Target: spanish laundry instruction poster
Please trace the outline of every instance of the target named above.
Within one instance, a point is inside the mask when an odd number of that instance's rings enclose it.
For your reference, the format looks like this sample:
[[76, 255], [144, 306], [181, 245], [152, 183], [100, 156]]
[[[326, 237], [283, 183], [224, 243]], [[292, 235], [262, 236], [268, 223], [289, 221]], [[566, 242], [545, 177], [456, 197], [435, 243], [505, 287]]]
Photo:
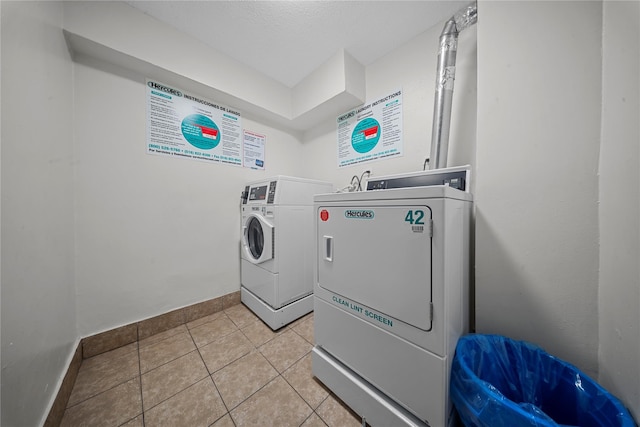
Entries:
[[228, 107], [222, 106], [168, 85], [147, 79], [147, 153], [166, 156], [177, 157], [242, 166], [242, 128], [240, 114]]
[[403, 152], [402, 125], [402, 90], [397, 90], [388, 95], [367, 103], [338, 117], [337, 121], [338, 167], [342, 167], [374, 160], [395, 156], [401, 156]]

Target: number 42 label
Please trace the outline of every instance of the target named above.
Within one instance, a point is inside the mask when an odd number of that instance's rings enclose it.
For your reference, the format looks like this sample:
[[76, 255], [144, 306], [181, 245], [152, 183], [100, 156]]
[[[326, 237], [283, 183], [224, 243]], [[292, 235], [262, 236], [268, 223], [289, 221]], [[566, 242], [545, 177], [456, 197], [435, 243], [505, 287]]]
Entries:
[[[411, 231], [415, 233], [425, 233], [425, 211], [417, 209], [419, 210], [408, 210], [405, 216], [404, 221], [411, 224]], [[432, 229], [432, 223], [428, 216], [426, 219], [426, 230], [429, 237], [432, 237], [433, 230]]]
[[404, 221], [408, 222], [412, 225], [424, 225], [424, 217], [425, 215], [423, 210], [409, 210], [406, 215]]

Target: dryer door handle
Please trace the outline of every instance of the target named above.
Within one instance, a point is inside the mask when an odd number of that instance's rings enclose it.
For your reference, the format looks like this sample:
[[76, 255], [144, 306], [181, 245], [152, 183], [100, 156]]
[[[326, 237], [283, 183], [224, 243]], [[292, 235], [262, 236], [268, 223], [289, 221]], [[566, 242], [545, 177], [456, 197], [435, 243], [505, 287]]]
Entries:
[[331, 236], [323, 236], [324, 248], [324, 260], [330, 262], [334, 261], [333, 260], [333, 237]]

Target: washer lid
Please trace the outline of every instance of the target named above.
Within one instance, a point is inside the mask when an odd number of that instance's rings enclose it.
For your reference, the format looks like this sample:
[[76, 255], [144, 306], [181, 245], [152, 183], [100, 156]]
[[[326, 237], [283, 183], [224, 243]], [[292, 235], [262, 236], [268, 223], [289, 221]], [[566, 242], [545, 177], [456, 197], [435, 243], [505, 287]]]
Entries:
[[248, 261], [257, 264], [273, 259], [273, 241], [274, 229], [273, 225], [258, 213], [255, 212], [248, 215], [243, 225], [243, 250]]

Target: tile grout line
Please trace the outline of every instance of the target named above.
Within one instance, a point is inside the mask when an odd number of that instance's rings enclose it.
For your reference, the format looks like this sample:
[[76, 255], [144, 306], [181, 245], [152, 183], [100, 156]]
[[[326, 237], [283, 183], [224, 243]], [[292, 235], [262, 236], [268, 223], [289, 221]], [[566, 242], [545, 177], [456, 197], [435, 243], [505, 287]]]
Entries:
[[[298, 391], [296, 388], [287, 381], [283, 374], [309, 354], [311, 352], [307, 352], [299, 358], [297, 359], [281, 373], [278, 370], [273, 364], [262, 352], [259, 347], [261, 347], [279, 337], [276, 333], [266, 341], [262, 343], [258, 346], [249, 338], [243, 329], [245, 329], [251, 326], [251, 324], [236, 323], [226, 312], [225, 310], [221, 310], [226, 318], [232, 323], [237, 331], [241, 332], [244, 337], [249, 343], [251, 348], [250, 352], [257, 351], [269, 364], [278, 374], [257, 390], [248, 396], [232, 409], [234, 409], [241, 405], [272, 382], [280, 377], [284, 380], [287, 385], [291, 387], [294, 391], [312, 411], [305, 419], [302, 424], [315, 414], [322, 422], [322, 423], [326, 425], [325, 421], [311, 406]], [[189, 327], [184, 323], [186, 331], [189, 333], [189, 337], [193, 343], [200, 359], [204, 365], [208, 375], [207, 375], [212, 382], [220, 398], [222, 397], [217, 385], [213, 379], [212, 374], [208, 368], [201, 352]], [[138, 346], [137, 348], [139, 361], [138, 359], [140, 382], [140, 389], [142, 404], [143, 425], [146, 425], [145, 420], [144, 402], [142, 399], [142, 386], [141, 351], [141, 347], [138, 340]], [[237, 425], [230, 413], [228, 405], [221, 399], [225, 409], [226, 409], [226, 413], [214, 421], [212, 425], [216, 423], [226, 415], [228, 415], [233, 425]], [[306, 342], [314, 346], [310, 342], [290, 325], [286, 325], [286, 329], [292, 331]], [[150, 372], [176, 360], [192, 353], [193, 352], [188, 352], [188, 353], [154, 368], [147, 372]], [[226, 334], [212, 341], [205, 343], [202, 347], [209, 345], [220, 339], [222, 339], [231, 334]], [[185, 390], [207, 378], [205, 377], [188, 386]], [[173, 395], [158, 403], [158, 405], [175, 396]], [[328, 396], [326, 396], [320, 403], [318, 407], [327, 400]], [[214, 373], [229, 366], [232, 362], [217, 370]], [[173, 337], [173, 335], [157, 342], [158, 343]], [[300, 322], [295, 325], [297, 326], [302, 324], [305, 322]], [[202, 326], [211, 322], [207, 322], [197, 327]], [[245, 354], [236, 360], [246, 356]]]
[[[203, 343], [201, 347], [203, 347], [232, 334], [234, 332], [230, 332], [220, 336], [213, 340]], [[223, 312], [225, 317], [237, 330], [241, 330], [240, 329], [227, 314]], [[204, 323], [193, 328], [193, 330], [204, 326], [215, 321], [220, 320], [220, 317], [215, 319]], [[197, 343], [196, 343], [192, 333], [191, 334], [192, 329], [187, 327], [187, 330], [196, 348], [199, 348]]]
[[331, 395], [331, 393], [327, 393], [329, 394], [318, 404], [318, 406], [315, 410], [314, 408], [314, 413], [321, 419], [324, 424], [328, 426], [328, 424], [316, 411], [317, 408], [318, 408], [328, 400]]
[[[220, 391], [215, 383], [203, 358], [199, 348], [195, 340], [187, 323], [183, 323], [186, 331], [189, 335], [189, 337], [194, 345], [194, 350], [166, 362], [151, 369], [144, 373], [145, 374], [151, 372], [190, 354], [198, 350], [198, 355], [203, 363], [208, 375], [200, 379], [186, 388], [170, 396], [153, 406], [150, 410], [172, 398], [208, 377], [212, 382], [219, 396], [221, 397]], [[235, 426], [235, 423], [226, 404], [222, 398], [220, 398], [227, 412], [223, 416], [214, 421], [214, 424], [225, 415], [229, 415]], [[225, 310], [219, 311], [224, 314], [224, 318], [228, 319], [239, 332], [241, 330], [234, 321], [226, 314]], [[152, 346], [172, 338], [181, 333], [179, 332], [151, 344], [148, 346]], [[192, 328], [195, 329], [220, 319], [217, 318]], [[140, 377], [142, 376], [141, 361], [141, 357], [139, 358], [140, 372]], [[225, 334], [217, 339], [221, 339], [231, 334]], [[216, 340], [203, 344], [203, 347], [212, 343]], [[143, 424], [144, 422], [144, 415], [145, 411], [143, 405]], [[138, 350], [140, 353], [140, 346], [138, 346]], [[179, 326], [175, 327], [179, 329]], [[141, 388], [141, 394], [142, 392], [142, 386]], [[146, 338], [153, 337], [151, 336]]]
[[308, 340], [298, 332], [294, 329], [292, 328], [290, 329], [306, 342], [312, 345], [313, 346], [315, 346], [315, 343], [311, 342]]
[[[271, 363], [254, 344], [254, 349], [265, 359], [274, 370], [278, 374], [269, 380], [269, 381], [247, 396], [240, 402], [228, 411], [230, 417], [233, 421], [230, 411], [237, 408], [276, 379], [281, 375], [275, 367]], [[240, 359], [248, 355], [245, 355], [226, 365], [227, 366], [231, 365], [231, 364]], [[212, 381], [216, 384], [212, 377]], [[227, 407], [226, 402], [224, 407]], [[235, 422], [234, 420], [234, 425], [236, 425]], [[253, 353], [253, 351], [250, 353], [249, 354]], [[217, 372], [221, 370], [215, 371]], [[224, 404], [224, 399], [223, 402]]]
[[[315, 412], [317, 408], [313, 408], [311, 405], [300, 393], [286, 378], [282, 375], [312, 352], [310, 351], [304, 355], [285, 370], [281, 375], [283, 379], [294, 391], [312, 410], [311, 414], [303, 421], [300, 425], [304, 424], [313, 414], [316, 414], [323, 422], [326, 426], [326, 423], [321, 416]], [[327, 396], [319, 403], [317, 407], [318, 407], [329, 397]]]
[[316, 410], [312, 410], [312, 412], [303, 421], [300, 425], [300, 427], [303, 425], [314, 415], [318, 416], [318, 417], [323, 423], [326, 427], [326, 424], [323, 419], [319, 417], [315, 411]]
[[[129, 344], [136, 343], [136, 348], [132, 351], [127, 352], [123, 354], [119, 354], [115, 359], [116, 360], [135, 354], [138, 358], [138, 373], [133, 373], [130, 377], [128, 376], [122, 379], [117, 383], [108, 388], [101, 388], [71, 405], [65, 404], [63, 409], [61, 418], [64, 418], [64, 414], [70, 409], [75, 408], [86, 404], [93, 399], [98, 398], [102, 395], [115, 389], [133, 380], [138, 379], [141, 402], [140, 413], [128, 420], [124, 422], [125, 424], [132, 421], [142, 414], [142, 425], [146, 424], [144, 412], [144, 402], [142, 390], [142, 381], [141, 350], [143, 349], [140, 345], [140, 321], [126, 326], [132, 326], [135, 331], [135, 341], [125, 344], [117, 345], [117, 346], [95, 354], [90, 357], [85, 358], [84, 355], [86, 349], [84, 346], [84, 341], [91, 337], [82, 338], [80, 341], [76, 350], [80, 355], [79, 365], [77, 369], [79, 375], [80, 369], [87, 362], [93, 358], [97, 358], [110, 352], [113, 352], [122, 348]], [[95, 363], [91, 368], [92, 370], [96, 367], [99, 368], [110, 363], [109, 359]], [[186, 325], [186, 311], [182, 310], [182, 325]], [[98, 334], [96, 336], [114, 332], [121, 328], [119, 328]], [[70, 396], [78, 384], [74, 384], [69, 394]], [[194, 338], [190, 335], [192, 342]], [[185, 330], [190, 331], [185, 326]], [[198, 349], [196, 345], [194, 349]], [[220, 312], [224, 311], [221, 308]], [[230, 306], [237, 305], [237, 303]], [[161, 317], [161, 315], [154, 317]], [[199, 354], [201, 358], [203, 357]]]
[[[208, 377], [213, 384], [220, 399], [225, 408], [226, 413], [214, 421], [211, 425], [213, 425], [226, 415], [228, 415], [232, 422], [234, 426], [237, 426], [231, 415], [228, 407], [222, 396], [218, 387], [212, 377], [212, 373], [210, 373], [209, 369], [201, 354], [200, 349], [194, 339], [190, 329], [187, 326], [187, 330], [191, 339], [202, 362], [203, 363], [208, 374]], [[204, 324], [209, 323], [208, 321]], [[204, 345], [211, 344], [208, 343]], [[224, 312], [224, 310], [221, 311]]]
[[[199, 379], [194, 383], [179, 391], [167, 397], [154, 405], [148, 409], [150, 410], [155, 408], [161, 404], [174, 397], [194, 385], [210, 376], [207, 369], [207, 376]], [[185, 354], [180, 356], [177, 358], [144, 373], [147, 374], [159, 368], [175, 361], [183, 357], [185, 357], [197, 351], [197, 348]], [[205, 368], [206, 370], [206, 363]]]
[[[69, 409], [73, 408], [79, 405], [97, 397], [118, 387], [119, 387], [137, 377], [140, 377], [140, 375], [134, 375], [133, 377], [124, 379], [119, 383], [109, 388], [102, 390], [94, 395], [89, 396], [85, 399], [65, 408], [65, 413]], [[140, 414], [136, 414], [135, 416], [127, 420], [119, 425], [123, 425], [137, 418]], [[85, 360], [90, 360], [88, 359], [83, 359], [83, 364]], [[142, 403], [142, 395], [141, 397], [141, 405]], [[99, 356], [97, 355], [92, 357]], [[134, 353], [133, 351], [130, 353]], [[139, 360], [138, 363], [139, 366]], [[141, 407], [142, 410], [142, 404]], [[143, 423], [144, 426], [144, 420]]]
[[89, 396], [86, 398], [71, 405], [66, 407], [65, 410], [73, 408], [88, 401], [116, 388], [130, 381], [136, 377], [136, 376], [133, 377], [124, 379], [121, 383], [116, 384], [111, 387], [104, 389], [97, 393]]
[[[188, 352], [173, 359], [167, 361], [144, 372], [145, 375], [163, 367], [183, 357], [187, 356], [197, 350], [197, 346], [194, 341], [194, 350]], [[206, 378], [205, 376], [194, 383], [157, 403], [148, 409], [148, 411], [158, 406]], [[177, 333], [152, 343], [144, 348], [148, 348], [155, 345], [175, 337], [181, 333], [177, 331]], [[143, 395], [142, 388], [142, 373], [140, 349], [140, 345], [138, 345], [139, 353], [141, 396]], [[193, 339], [185, 322], [183, 324], [168, 330], [179, 328], [183, 325], [193, 343]], [[145, 414], [147, 411], [144, 407], [144, 399], [143, 402], [143, 425], [146, 425]], [[145, 338], [146, 339], [150, 338], [158, 334], [155, 334]], [[162, 333], [167, 331], [163, 331]], [[205, 368], [206, 370], [206, 363]]]
[[[249, 399], [274, 381], [279, 377], [281, 377], [281, 375], [279, 374], [275, 376], [262, 386], [260, 387], [249, 395], [234, 407], [231, 409], [234, 410], [239, 407]], [[231, 418], [230, 411], [229, 413], [229, 414]]]
[[[265, 357], [257, 346], [251, 341], [237, 324], [229, 317], [230, 320], [247, 339], [253, 347], [267, 362], [273, 368], [277, 375], [271, 379], [265, 384], [249, 395], [235, 406], [232, 409], [238, 408], [240, 406], [249, 399], [257, 393], [263, 389], [269, 384], [275, 380], [280, 376], [281, 378], [282, 374], [278, 370], [271, 362], [268, 358]], [[260, 345], [262, 346], [275, 339], [275, 337]], [[228, 414], [234, 424], [236, 424], [231, 415], [229, 410]], [[236, 361], [247, 356], [245, 355], [236, 360]], [[227, 366], [235, 362], [234, 361], [226, 365]], [[222, 368], [215, 372], [217, 372], [225, 368]], [[228, 409], [226, 404], [223, 399], [223, 402]], [[252, 325], [243, 325], [247, 327]], [[212, 381], [216, 384], [212, 377]], [[286, 381], [283, 376], [283, 380]], [[307, 403], [304, 399], [302, 400]], [[216, 387], [217, 390], [217, 384]], [[205, 365], [206, 367], [206, 362]]]
[[[257, 393], [279, 377], [281, 377], [285, 383], [291, 387], [294, 391], [311, 410], [311, 414], [305, 419], [301, 425], [312, 415], [316, 413], [314, 408], [307, 401], [298, 391], [294, 386], [287, 381], [283, 374], [290, 369], [296, 364], [300, 362], [306, 356], [312, 352], [310, 351], [304, 354], [304, 355], [297, 359], [290, 365], [281, 373], [273, 364], [262, 352], [257, 346], [256, 349], [262, 356], [272, 367], [278, 374], [278, 375], [269, 381], [264, 385], [249, 396], [239, 404], [235, 407], [239, 406], [252, 396]], [[288, 325], [286, 325], [287, 329], [294, 332], [306, 342], [309, 342], [303, 337], [302, 337]], [[260, 345], [260, 347], [264, 346], [268, 343], [272, 341], [278, 337], [275, 337], [270, 340]], [[317, 414], [316, 415], [326, 424], [322, 418]], [[322, 404], [326, 398], [321, 402]]]
[[[311, 417], [314, 413], [323, 423], [323, 424], [328, 426], [327, 422], [317, 413], [317, 409], [331, 396], [331, 392], [329, 391], [326, 397], [320, 401], [316, 408], [311, 407], [307, 401], [303, 398], [298, 391], [293, 385], [289, 384], [311, 408], [313, 412], [309, 416], [305, 421]], [[290, 330], [294, 332], [304, 340], [313, 346], [315, 346], [315, 342], [310, 342], [303, 336], [295, 330], [293, 326], [290, 326]], [[311, 353], [311, 350], [301, 358], [293, 364], [287, 370]], [[306, 319], [294, 326], [298, 326], [308, 321], [310, 319]], [[289, 383], [284, 376], [282, 377]]]

